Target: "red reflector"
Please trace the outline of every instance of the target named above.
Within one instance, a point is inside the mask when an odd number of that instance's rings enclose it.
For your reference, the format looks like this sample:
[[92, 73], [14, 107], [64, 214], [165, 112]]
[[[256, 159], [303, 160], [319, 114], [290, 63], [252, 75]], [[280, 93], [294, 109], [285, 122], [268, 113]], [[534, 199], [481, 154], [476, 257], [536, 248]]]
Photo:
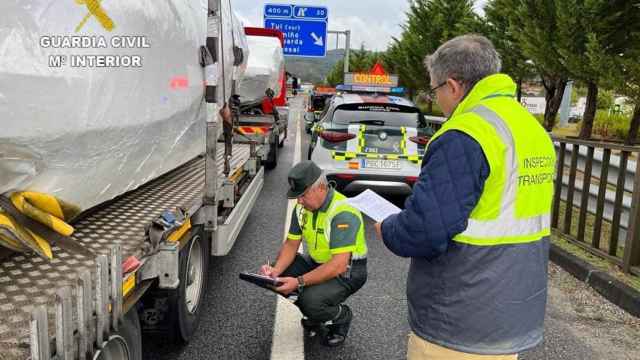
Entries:
[[125, 260], [122, 264], [122, 274], [126, 274], [137, 269], [139, 267], [140, 267], [141, 263], [135, 256], [131, 256]]
[[189, 87], [189, 81], [187, 77], [183, 76], [174, 76], [170, 81], [170, 88], [174, 90], [181, 89], [185, 89]]
[[355, 179], [356, 177], [356, 175], [350, 174], [336, 174], [337, 179], [346, 180], [350, 181]]
[[409, 138], [409, 140], [420, 145], [425, 145], [429, 142], [429, 138], [428, 137], [420, 136], [413, 136]]
[[415, 184], [417, 182], [418, 178], [419, 177], [413, 176], [409, 176], [405, 178], [406, 182], [410, 184]]
[[342, 142], [347, 141], [356, 137], [356, 135], [354, 134], [346, 133], [331, 131], [321, 131], [320, 136], [325, 140], [331, 142]]
[[250, 134], [260, 134], [264, 135], [265, 134], [269, 131], [269, 127], [252, 127], [242, 126], [244, 127], [239, 127], [239, 131], [243, 134], [247, 135]]

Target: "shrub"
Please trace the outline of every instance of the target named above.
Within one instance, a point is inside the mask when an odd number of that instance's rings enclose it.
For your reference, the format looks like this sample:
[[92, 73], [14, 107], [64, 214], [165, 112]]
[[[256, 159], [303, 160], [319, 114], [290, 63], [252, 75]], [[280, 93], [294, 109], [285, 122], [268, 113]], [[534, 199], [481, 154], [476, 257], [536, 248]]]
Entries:
[[631, 117], [620, 114], [611, 114], [606, 110], [597, 110], [593, 128], [593, 134], [598, 135], [604, 138], [615, 139], [625, 139], [628, 133]]
[[421, 110], [421, 112], [425, 115], [440, 116], [444, 116], [444, 115], [442, 111], [438, 105], [434, 100], [432, 107], [432, 111], [430, 114], [427, 110], [427, 103], [422, 101], [421, 102], [419, 98], [415, 105]]

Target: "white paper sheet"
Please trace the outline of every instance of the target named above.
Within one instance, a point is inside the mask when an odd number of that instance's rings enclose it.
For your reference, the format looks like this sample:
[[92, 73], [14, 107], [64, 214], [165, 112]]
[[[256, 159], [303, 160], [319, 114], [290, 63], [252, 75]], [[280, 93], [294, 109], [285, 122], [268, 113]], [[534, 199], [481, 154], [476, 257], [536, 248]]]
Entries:
[[360, 194], [352, 198], [347, 199], [346, 202], [377, 222], [381, 222], [389, 216], [401, 212], [401, 209], [396, 206], [373, 191], [368, 189]]

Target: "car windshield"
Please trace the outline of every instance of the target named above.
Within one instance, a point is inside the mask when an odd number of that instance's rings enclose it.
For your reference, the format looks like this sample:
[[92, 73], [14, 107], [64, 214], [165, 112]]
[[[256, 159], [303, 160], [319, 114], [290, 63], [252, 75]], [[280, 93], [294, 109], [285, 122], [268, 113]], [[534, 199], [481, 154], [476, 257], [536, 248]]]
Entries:
[[381, 105], [365, 105], [342, 107], [337, 108], [333, 115], [333, 123], [338, 124], [345, 125], [358, 123], [368, 125], [372, 125], [394, 127], [418, 127], [419, 115], [418, 109], [410, 107], [390, 105], [383, 104]]

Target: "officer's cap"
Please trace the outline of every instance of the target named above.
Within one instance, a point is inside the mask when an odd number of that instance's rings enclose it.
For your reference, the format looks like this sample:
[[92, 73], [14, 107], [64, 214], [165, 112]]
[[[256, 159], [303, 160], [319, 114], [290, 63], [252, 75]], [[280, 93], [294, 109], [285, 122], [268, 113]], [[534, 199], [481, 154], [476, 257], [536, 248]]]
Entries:
[[305, 160], [295, 165], [290, 171], [288, 175], [289, 190], [287, 194], [288, 198], [293, 199], [300, 196], [312, 185], [319, 179], [322, 173], [321, 169], [312, 161]]

